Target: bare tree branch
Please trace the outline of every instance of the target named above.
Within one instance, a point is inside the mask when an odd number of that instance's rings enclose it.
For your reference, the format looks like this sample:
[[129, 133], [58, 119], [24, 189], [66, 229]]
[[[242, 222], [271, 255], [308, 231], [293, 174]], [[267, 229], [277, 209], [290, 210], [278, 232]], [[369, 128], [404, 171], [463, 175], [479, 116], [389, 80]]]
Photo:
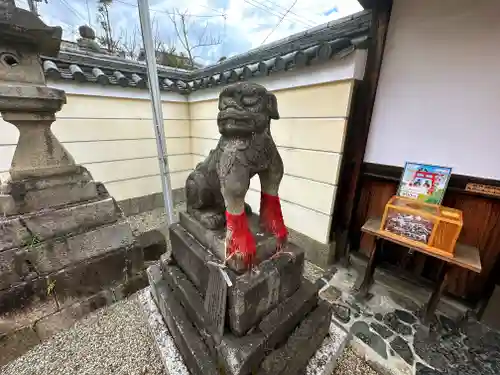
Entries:
[[125, 55], [125, 57], [132, 59], [137, 59], [139, 55], [141, 47], [141, 43], [139, 39], [139, 35], [140, 33], [137, 27], [133, 29], [131, 34], [129, 35], [129, 29], [122, 30], [122, 33], [119, 39], [119, 48]]
[[185, 51], [189, 60], [189, 64], [192, 69], [195, 68], [195, 60], [199, 56], [194, 56], [193, 51], [198, 48], [214, 46], [218, 45], [222, 43], [220, 36], [215, 39], [209, 31], [209, 23], [207, 22], [201, 32], [195, 33], [193, 31], [193, 25], [190, 21], [189, 15], [186, 11], [182, 12], [177, 9], [174, 9], [168, 13], [173, 25], [175, 33], [180, 44]]

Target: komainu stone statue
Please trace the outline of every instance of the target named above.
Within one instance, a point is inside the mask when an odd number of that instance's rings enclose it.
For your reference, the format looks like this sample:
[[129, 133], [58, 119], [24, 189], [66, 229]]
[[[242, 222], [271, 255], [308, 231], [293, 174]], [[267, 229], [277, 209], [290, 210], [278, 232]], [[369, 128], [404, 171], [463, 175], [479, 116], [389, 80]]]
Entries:
[[247, 266], [252, 265], [255, 258], [255, 241], [249, 229], [246, 213], [251, 210], [245, 204], [245, 196], [249, 188], [251, 178], [258, 174], [261, 184], [260, 222], [263, 229], [273, 234], [277, 238], [278, 250], [282, 249], [286, 242], [288, 233], [283, 220], [278, 192], [283, 173], [283, 163], [270, 132], [270, 121], [279, 119], [278, 107], [275, 95], [267, 91], [265, 87], [254, 83], [242, 82], [225, 87], [219, 97], [217, 124], [221, 135], [216, 148], [212, 150], [206, 160], [198, 164], [196, 168], [189, 176], [186, 182], [187, 208], [188, 212], [199, 220], [207, 229], [217, 229], [227, 224], [226, 238], [227, 256], [241, 257]]
[[[292, 241], [287, 241], [288, 233], [283, 221], [278, 191], [283, 174], [283, 164], [270, 132], [270, 121], [279, 117], [276, 97], [260, 85], [244, 82], [228, 86], [220, 93], [217, 123], [221, 136], [217, 146], [201, 164], [191, 173], [186, 182], [187, 212], [179, 211], [179, 221], [168, 228], [172, 254], [165, 254], [160, 263], [149, 267], [148, 274], [152, 297], [161, 314], [189, 372], [194, 375], [299, 375], [313, 373], [308, 363], [322, 345], [332, 346], [327, 339], [330, 331], [332, 308], [318, 298], [318, 293], [321, 283], [313, 284], [303, 278], [304, 250]], [[259, 175], [261, 184], [260, 218], [252, 215], [245, 201], [251, 177]], [[327, 367], [322, 349], [319, 355]]]

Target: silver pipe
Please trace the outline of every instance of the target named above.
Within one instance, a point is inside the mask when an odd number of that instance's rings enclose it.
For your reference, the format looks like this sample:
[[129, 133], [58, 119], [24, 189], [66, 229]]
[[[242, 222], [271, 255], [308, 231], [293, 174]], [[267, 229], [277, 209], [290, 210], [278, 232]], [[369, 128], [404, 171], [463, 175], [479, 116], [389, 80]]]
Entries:
[[153, 114], [153, 118], [161, 178], [164, 204], [167, 215], [167, 221], [169, 225], [176, 221], [174, 216], [171, 187], [167, 156], [161, 98], [157, 69], [150, 17], [148, 0], [138, 0], [138, 5], [141, 28], [144, 48], [146, 56], [146, 62]]
[[38, 16], [37, 7], [35, 1], [36, 0], [28, 0], [28, 4], [31, 12], [36, 15]]

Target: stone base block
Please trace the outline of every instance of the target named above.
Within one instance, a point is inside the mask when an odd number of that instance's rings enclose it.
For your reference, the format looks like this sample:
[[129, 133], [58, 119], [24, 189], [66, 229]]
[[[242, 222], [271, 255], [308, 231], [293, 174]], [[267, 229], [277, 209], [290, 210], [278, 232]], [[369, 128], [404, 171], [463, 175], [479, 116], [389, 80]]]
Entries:
[[[49, 338], [54, 334], [71, 326], [86, 315], [104, 306], [125, 298], [139, 290], [147, 286], [146, 270], [133, 277], [127, 277], [123, 275], [125, 279], [111, 285], [100, 285], [96, 294], [78, 297], [75, 293], [71, 292], [72, 298], [66, 298], [60, 293], [60, 288], [56, 291], [58, 285], [47, 297], [47, 287], [44, 283], [40, 285], [40, 290], [36, 290], [34, 285], [22, 285], [25, 293], [23, 300], [26, 304], [24, 309], [12, 309], [14, 301], [5, 301], [5, 297], [10, 296], [0, 293], [0, 367], [23, 354], [34, 346]], [[35, 280], [35, 284], [42, 280]], [[112, 281], [110, 277], [107, 284]], [[100, 276], [99, 281], [104, 280]], [[45, 295], [37, 297], [37, 294]], [[87, 289], [88, 294], [92, 291]]]
[[294, 256], [284, 253], [276, 258], [267, 260], [263, 262], [257, 267], [256, 272], [248, 272], [235, 278], [233, 282], [233, 286], [228, 290], [228, 302], [229, 322], [232, 332], [239, 336], [243, 335], [273, 309], [290, 296], [300, 287], [302, 280], [302, 275], [304, 260], [304, 254], [301, 249], [290, 243], [286, 249]]
[[140, 248], [121, 248], [101, 256], [90, 259], [71, 266], [51, 274], [47, 277], [54, 286], [53, 290], [59, 301], [59, 305], [67, 305], [74, 302], [74, 300], [88, 297], [99, 292], [104, 289], [120, 284], [137, 275], [131, 271], [132, 264], [136, 261], [137, 255], [141, 250]]
[[207, 347], [186, 314], [185, 311], [175, 298], [173, 292], [165, 281], [161, 280], [151, 288], [160, 311], [162, 315], [183, 358], [192, 375], [220, 375], [218, 368], [216, 363], [210, 354]]
[[307, 315], [283, 346], [273, 351], [262, 363], [258, 375], [303, 375], [310, 359], [321, 345], [323, 341], [328, 334], [331, 321], [331, 306], [322, 301], [317, 308]]
[[81, 232], [107, 224], [114, 222], [118, 219], [120, 214], [112, 198], [108, 198], [103, 200], [87, 202], [58, 209], [52, 209], [42, 210], [35, 213], [18, 216], [7, 217], [1, 221], [0, 232], [0, 251], [16, 247], [31, 246], [45, 240], [58, 236]]
[[0, 204], [0, 212], [7, 216], [32, 212], [44, 209], [60, 207], [74, 203], [96, 199], [98, 195], [96, 183], [84, 167], [77, 167], [77, 173], [59, 175], [50, 177], [29, 179], [17, 181], [10, 181], [1, 187]]
[[69, 328], [86, 315], [104, 306], [111, 304], [115, 298], [110, 290], [105, 290], [84, 300], [79, 301], [37, 321], [34, 328], [41, 341], [45, 340], [51, 337], [58, 332]]
[[131, 247], [134, 243], [134, 236], [128, 223], [124, 221], [100, 227], [93, 230], [72, 236], [52, 239], [41, 243], [34, 243], [24, 247], [6, 250], [0, 253], [0, 290], [35, 277], [48, 274], [80, 262], [103, 255], [114, 250]]
[[264, 333], [267, 339], [268, 348], [274, 348], [284, 340], [310, 311], [315, 308], [318, 302], [318, 286], [304, 279], [300, 288], [287, 299], [278, 305], [278, 306], [262, 319], [258, 326], [259, 330]]
[[[152, 286], [140, 292], [139, 298], [145, 318], [148, 323], [152, 336], [166, 370], [167, 374], [184, 375], [190, 375], [188, 368], [188, 363], [183, 358], [179, 349], [176, 345], [172, 334], [164, 321], [151, 293]], [[330, 323], [328, 335], [324, 338], [319, 348], [309, 360], [305, 368], [301, 374], [310, 375], [331, 375], [335, 367], [337, 361], [350, 337], [347, 332], [334, 323]], [[252, 373], [257, 373], [256, 370]]]
[[253, 332], [242, 337], [238, 337], [227, 330], [221, 338], [211, 323], [205, 311], [202, 298], [194, 286], [177, 266], [168, 266], [164, 267], [163, 275], [158, 264], [147, 268], [151, 286], [155, 292], [156, 298], [161, 298], [158, 288], [168, 287], [174, 294], [166, 301], [158, 301], [159, 307], [162, 303], [181, 305], [184, 312], [189, 320], [197, 329], [199, 337], [213, 358], [217, 358], [219, 365], [223, 367], [227, 375], [245, 375], [256, 369], [268, 352], [285, 340], [303, 318], [316, 306], [318, 290], [316, 286], [304, 280], [300, 289], [266, 316]]
[[[47, 295], [47, 281], [46, 277], [38, 277], [31, 280], [23, 282], [6, 289], [0, 291], [0, 316], [1, 316], [13, 310], [19, 310], [37, 303], [43, 304], [45, 301], [50, 300], [50, 296]], [[0, 317], [0, 333], [2, 333], [2, 327], [5, 320]]]
[[[222, 262], [225, 258], [225, 237], [226, 233], [225, 229], [217, 230], [208, 230], [197, 220], [192, 216], [185, 212], [180, 212], [179, 217], [181, 225], [199, 241], [204, 247], [208, 249]], [[258, 216], [251, 214], [248, 218], [250, 230], [254, 235], [256, 243], [256, 254], [257, 262], [259, 263], [267, 259], [275, 253], [277, 244], [275, 237], [261, 230]], [[244, 264], [229, 261], [228, 266], [236, 272], [241, 273], [244, 271]]]
[[[220, 343], [222, 339], [215, 328], [212, 324], [205, 310], [202, 297], [193, 285], [179, 268], [175, 266], [166, 266], [161, 277], [165, 280], [174, 293], [176, 300], [182, 304], [188, 316], [198, 330], [201, 336], [211, 351], [214, 353], [216, 348]], [[156, 265], [148, 268], [148, 273], [153, 272], [161, 272]]]
[[219, 262], [217, 258], [209, 251], [208, 251], [187, 231], [179, 224], [173, 224], [169, 229], [169, 238], [171, 242], [172, 250], [172, 255], [176, 262], [204, 297], [205, 296], [209, 275], [209, 269], [206, 264], [208, 261]]
[[0, 334], [0, 368], [35, 346], [39, 344], [40, 340], [34, 330], [30, 327], [24, 327], [9, 334]]
[[[304, 259], [303, 251], [295, 245], [290, 243], [286, 249], [288, 253], [284, 253], [273, 259], [269, 259], [262, 262], [256, 267], [256, 272], [248, 272], [242, 275], [238, 275], [229, 269], [228, 273], [233, 285], [228, 292], [228, 306], [230, 327], [233, 333], [239, 336], [243, 335], [265, 315], [296, 291], [301, 284]], [[211, 251], [204, 247], [184, 228], [178, 224], [173, 224], [170, 229], [170, 236], [173, 258], [204, 297], [210, 272], [206, 264], [209, 260], [221, 263]]]

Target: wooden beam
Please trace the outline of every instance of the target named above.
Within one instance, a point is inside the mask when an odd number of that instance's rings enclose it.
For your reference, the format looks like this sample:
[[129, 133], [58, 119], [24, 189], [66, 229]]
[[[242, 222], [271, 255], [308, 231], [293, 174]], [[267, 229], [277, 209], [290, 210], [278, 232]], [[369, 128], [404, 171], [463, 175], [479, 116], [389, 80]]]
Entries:
[[[447, 191], [493, 199], [500, 200], [500, 180], [489, 179], [471, 176], [455, 174], [452, 174], [447, 187]], [[361, 174], [366, 177], [373, 178], [378, 180], [391, 181], [399, 183], [403, 171], [403, 167], [385, 165], [370, 163], [363, 163]]]
[[385, 43], [392, 7], [392, 0], [377, 1], [372, 11], [371, 41], [368, 50], [364, 79], [356, 83], [354, 88], [351, 111], [348, 122], [338, 184], [338, 188], [330, 238], [335, 244], [335, 259], [339, 260], [347, 255], [348, 236], [353, 214], [355, 212], [358, 195], [359, 182], [368, 136], [384, 51]]

